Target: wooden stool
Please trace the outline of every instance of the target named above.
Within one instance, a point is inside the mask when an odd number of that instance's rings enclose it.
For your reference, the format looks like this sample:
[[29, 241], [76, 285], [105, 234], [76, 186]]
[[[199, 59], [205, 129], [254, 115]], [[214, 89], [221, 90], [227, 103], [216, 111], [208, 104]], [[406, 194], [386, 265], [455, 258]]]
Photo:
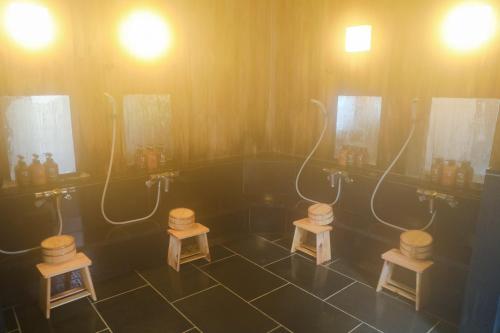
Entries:
[[[184, 230], [179, 230], [169, 229], [168, 232], [170, 236], [168, 255], [168, 264], [178, 272], [180, 269], [180, 264], [190, 262], [204, 257], [209, 263], [211, 260], [207, 238], [208, 228], [196, 222], [191, 228]], [[182, 240], [187, 239], [192, 237], [196, 237], [198, 248], [194, 251], [189, 251], [185, 253], [182, 253]]]
[[[393, 249], [382, 254], [382, 257], [385, 261], [382, 269], [377, 288], [377, 292], [379, 292], [384, 288], [398, 294], [415, 302], [416, 311], [419, 311], [424, 301], [425, 292], [423, 282], [423, 276], [426, 270], [427, 270], [433, 265], [433, 261], [427, 260], [419, 260], [410, 258], [402, 254], [400, 250], [396, 249]], [[400, 266], [416, 273], [416, 288], [414, 289], [401, 283], [392, 280], [392, 276], [394, 265]]]
[[[331, 260], [330, 232], [334, 227], [327, 225], [319, 225], [311, 223], [309, 219], [305, 218], [294, 222], [295, 228], [295, 232], [291, 250], [292, 254], [298, 250], [316, 258], [316, 264], [319, 265], [330, 260]], [[311, 233], [315, 235], [316, 241], [315, 249], [305, 243], [307, 233]]]
[[[40, 263], [36, 266], [41, 275], [40, 307], [48, 320], [50, 317], [50, 310], [57, 307], [76, 300], [89, 296], [95, 301], [97, 300], [90, 273], [88, 268], [91, 264], [91, 260], [82, 253], [77, 253], [73, 259], [57, 264]], [[51, 279], [56, 276], [62, 275], [77, 270], [80, 272], [83, 284], [83, 287], [74, 288], [51, 296]]]

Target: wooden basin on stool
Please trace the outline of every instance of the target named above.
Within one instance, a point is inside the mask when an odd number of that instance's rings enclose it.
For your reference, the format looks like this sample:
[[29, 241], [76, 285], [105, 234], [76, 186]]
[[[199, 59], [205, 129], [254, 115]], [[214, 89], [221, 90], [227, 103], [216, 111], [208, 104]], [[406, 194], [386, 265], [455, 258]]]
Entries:
[[320, 203], [312, 205], [308, 208], [308, 216], [311, 223], [318, 225], [327, 225], [333, 222], [334, 217], [333, 216], [333, 211], [332, 207], [326, 204], [323, 204]]
[[76, 246], [74, 237], [69, 235], [62, 235], [58, 236], [54, 236], [46, 239], [41, 243], [43, 261], [48, 264], [57, 264], [65, 262], [75, 257], [76, 253]]
[[400, 249], [402, 254], [412, 259], [423, 260], [427, 259], [432, 256], [432, 251], [433, 239], [431, 235], [426, 232], [419, 230], [408, 230], [410, 231], [403, 232], [400, 236]]
[[195, 215], [194, 211], [186, 208], [177, 208], [171, 210], [169, 214], [169, 224], [168, 222], [170, 228], [176, 230], [180, 230], [180, 231], [189, 229], [193, 227], [195, 222]]

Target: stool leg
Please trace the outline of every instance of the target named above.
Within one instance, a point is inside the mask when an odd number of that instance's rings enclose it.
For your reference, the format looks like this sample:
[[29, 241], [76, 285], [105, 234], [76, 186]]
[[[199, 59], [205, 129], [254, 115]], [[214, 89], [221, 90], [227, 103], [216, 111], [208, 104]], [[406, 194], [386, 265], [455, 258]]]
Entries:
[[316, 235], [316, 263], [317, 265], [321, 265], [323, 263], [331, 260], [330, 237], [330, 233], [331, 232], [327, 231]]
[[387, 281], [391, 279], [394, 266], [393, 264], [387, 261], [384, 261], [384, 263], [379, 280], [376, 291], [380, 292]]
[[40, 281], [41, 282], [40, 295], [40, 307], [46, 319], [50, 319], [50, 310], [51, 288], [51, 280], [52, 279], [48, 278], [47, 279], [42, 277]]
[[295, 253], [298, 246], [300, 246], [305, 236], [305, 232], [303, 230], [296, 226], [293, 240], [291, 249], [291, 253]]
[[419, 311], [422, 304], [422, 294], [423, 290], [422, 285], [422, 273], [418, 273], [417, 271], [416, 278], [416, 299], [415, 303], [416, 311]]
[[181, 240], [178, 239], [171, 235], [170, 238], [169, 246], [168, 259], [168, 264], [177, 271], [181, 270], [180, 269], [180, 265], [181, 245]]
[[82, 281], [84, 286], [86, 290], [90, 292], [92, 300], [97, 302], [97, 298], [96, 295], [91, 276], [88, 266], [81, 269], [80, 268], [80, 273], [83, 281]]
[[210, 257], [209, 247], [208, 243], [207, 234], [202, 234], [197, 237], [198, 244], [200, 252], [204, 254], [205, 255], [205, 259], [209, 262], [211, 261], [211, 255]]

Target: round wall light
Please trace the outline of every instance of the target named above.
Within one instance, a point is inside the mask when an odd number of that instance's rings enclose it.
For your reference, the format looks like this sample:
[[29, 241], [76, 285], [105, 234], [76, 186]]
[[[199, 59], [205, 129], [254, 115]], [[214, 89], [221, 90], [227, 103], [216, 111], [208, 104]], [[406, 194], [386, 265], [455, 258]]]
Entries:
[[458, 6], [451, 11], [446, 18], [444, 23], [442, 32], [444, 41], [451, 48], [460, 51], [472, 50], [478, 48], [488, 41], [494, 35], [496, 28], [496, 19], [494, 10], [490, 5], [474, 2], [468, 2]]
[[5, 28], [10, 38], [23, 47], [30, 50], [39, 50], [49, 45], [55, 39], [55, 24], [52, 16], [47, 8], [37, 3], [24, 1], [17, 1], [7, 5], [4, 15]]
[[170, 46], [172, 38], [170, 30], [165, 20], [159, 15], [151, 11], [145, 10], [138, 10], [133, 12], [121, 23], [119, 31], [119, 36], [121, 43], [126, 50], [136, 57], [145, 60], [151, 60], [157, 58], [166, 52]]

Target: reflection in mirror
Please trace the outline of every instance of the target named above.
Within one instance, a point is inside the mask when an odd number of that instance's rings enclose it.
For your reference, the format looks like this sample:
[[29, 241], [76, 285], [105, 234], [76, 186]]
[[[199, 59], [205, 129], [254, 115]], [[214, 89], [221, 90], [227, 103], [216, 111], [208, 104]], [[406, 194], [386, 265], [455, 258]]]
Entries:
[[433, 98], [432, 103], [425, 158], [425, 172], [430, 174], [433, 158], [440, 158], [444, 160], [469, 161], [474, 169], [473, 181], [477, 183], [483, 183], [485, 172], [488, 167], [492, 150], [495, 131], [500, 103], [500, 100], [491, 99], [453, 98]]
[[350, 146], [358, 148], [366, 148], [368, 152], [367, 164], [376, 165], [377, 159], [377, 152], [380, 124], [382, 102], [382, 98], [377, 96], [338, 96], [337, 112], [336, 135], [336, 143], [335, 156], [338, 160], [338, 156], [344, 146]]
[[37, 154], [52, 153], [55, 161], [59, 166], [59, 174], [75, 173], [76, 171], [70, 105], [70, 96], [56, 95], [52, 96], [9, 96], [0, 98], [0, 111], [5, 128], [4, 133], [10, 171], [11, 179], [15, 178], [14, 170], [18, 154], [26, 157], [28, 163], [31, 159], [31, 154]]
[[171, 159], [172, 146], [170, 138], [171, 110], [170, 95], [126, 95], [123, 100], [124, 122], [124, 149], [128, 165], [134, 164], [137, 150], [151, 146], [162, 149], [166, 154], [166, 159]]

